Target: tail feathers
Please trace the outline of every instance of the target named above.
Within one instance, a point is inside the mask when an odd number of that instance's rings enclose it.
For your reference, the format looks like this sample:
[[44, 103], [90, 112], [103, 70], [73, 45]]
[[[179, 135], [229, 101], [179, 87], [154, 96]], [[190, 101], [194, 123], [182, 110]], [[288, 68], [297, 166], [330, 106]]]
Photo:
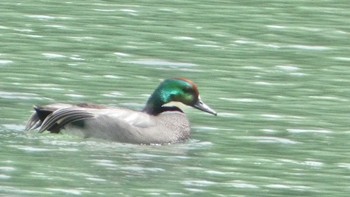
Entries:
[[43, 107], [38, 106], [34, 106], [34, 110], [35, 110], [38, 117], [41, 121], [43, 121], [47, 118], [46, 117], [53, 113], [56, 109], [45, 108]]
[[33, 130], [39, 127], [41, 127], [39, 126], [43, 123], [42, 122], [39, 118], [36, 112], [35, 111], [29, 119], [26, 125], [25, 130], [26, 131]]
[[60, 129], [64, 128], [64, 126], [68, 124], [73, 122], [90, 118], [94, 117], [94, 115], [88, 112], [73, 108], [64, 108], [55, 111], [47, 116], [43, 122], [39, 130], [39, 132], [44, 132], [42, 131], [48, 130], [54, 132], [59, 132]]
[[27, 131], [36, 129], [41, 126], [41, 125], [47, 116], [53, 112], [55, 110], [46, 110], [39, 106], [34, 106], [34, 109], [35, 111], [29, 119], [26, 125], [25, 130]]
[[25, 128], [26, 131], [35, 129], [40, 128], [39, 131], [40, 132], [47, 130], [53, 133], [59, 133], [61, 129], [63, 129], [65, 125], [66, 125], [73, 122], [94, 117], [91, 113], [74, 108], [70, 107], [61, 109], [54, 109], [37, 106], [34, 106], [35, 111], [29, 119]]

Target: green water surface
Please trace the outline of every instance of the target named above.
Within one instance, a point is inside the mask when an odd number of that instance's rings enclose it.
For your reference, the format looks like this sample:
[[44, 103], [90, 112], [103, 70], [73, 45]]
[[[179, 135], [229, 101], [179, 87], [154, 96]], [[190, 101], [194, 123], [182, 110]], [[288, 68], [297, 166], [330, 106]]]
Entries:
[[[103, 1], [3, 0], [0, 5], [0, 196], [233, 196], [237, 197], [274, 196], [348, 196], [350, 192], [350, 136], [349, 123], [350, 101], [350, 3], [344, 0], [294, 1], [271, 0], [267, 1], [183, 1]], [[216, 117], [190, 108], [186, 112], [192, 124], [192, 139], [186, 143], [161, 146], [141, 146], [87, 139], [64, 135], [24, 133], [24, 126], [32, 111], [32, 106], [60, 102], [74, 103], [85, 102], [125, 107], [140, 110], [149, 96], [163, 78], [186, 77], [197, 83], [203, 100], [220, 114]]]

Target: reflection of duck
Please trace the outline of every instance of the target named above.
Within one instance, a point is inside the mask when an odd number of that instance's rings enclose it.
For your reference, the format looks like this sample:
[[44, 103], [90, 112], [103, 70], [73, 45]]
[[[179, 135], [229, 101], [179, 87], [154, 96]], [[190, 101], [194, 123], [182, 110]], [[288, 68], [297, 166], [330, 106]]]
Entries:
[[211, 114], [216, 115], [215, 111], [201, 101], [197, 87], [192, 81], [182, 78], [176, 79], [168, 79], [162, 82], [153, 93], [148, 100], [144, 109], [140, 112], [127, 109], [118, 108], [89, 104], [80, 104], [76, 105], [64, 104], [54, 104], [38, 107], [34, 107], [35, 111], [29, 120], [26, 126], [26, 130], [30, 130], [39, 128], [39, 133], [47, 130], [53, 133], [59, 133], [62, 129], [86, 137], [102, 138], [108, 140], [130, 143], [145, 144], [154, 144], [173, 143], [188, 139], [190, 135], [190, 124], [184, 113], [177, 107], [166, 105], [171, 102], [179, 102]]

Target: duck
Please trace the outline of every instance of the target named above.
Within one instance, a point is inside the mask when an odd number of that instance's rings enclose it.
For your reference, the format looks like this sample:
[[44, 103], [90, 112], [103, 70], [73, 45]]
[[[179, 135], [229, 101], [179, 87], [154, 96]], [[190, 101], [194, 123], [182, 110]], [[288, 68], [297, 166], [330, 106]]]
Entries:
[[40, 133], [47, 131], [51, 133], [67, 133], [77, 135], [86, 138], [97, 138], [110, 141], [135, 144], [166, 144], [183, 142], [190, 138], [190, 123], [184, 112], [178, 104], [189, 106], [202, 111], [216, 116], [218, 114], [202, 101], [196, 84], [187, 78], [172, 78], [162, 81], [150, 96], [142, 110], [136, 111], [131, 109], [86, 103], [72, 104], [58, 103], [41, 106], [34, 106], [34, 111], [27, 123], [25, 129], [27, 131], [36, 130]]

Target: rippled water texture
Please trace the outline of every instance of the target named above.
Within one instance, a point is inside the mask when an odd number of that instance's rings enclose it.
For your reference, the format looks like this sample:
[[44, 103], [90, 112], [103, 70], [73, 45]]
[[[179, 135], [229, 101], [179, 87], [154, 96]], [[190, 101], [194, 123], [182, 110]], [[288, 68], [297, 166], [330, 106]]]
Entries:
[[[88, 1], [4, 1], [0, 2], [0, 41], [0, 196], [238, 196], [318, 196], [348, 196], [350, 192], [349, 116], [350, 80], [350, 47], [349, 1], [342, 1], [229, 1]], [[198, 84], [202, 99], [220, 114], [215, 117], [190, 108], [186, 112], [192, 124], [192, 139], [186, 143], [162, 146], [137, 146], [62, 135], [23, 133], [24, 126], [32, 111], [32, 106], [58, 102], [78, 103], [86, 102], [141, 109], [149, 95], [163, 78], [188, 77]]]

